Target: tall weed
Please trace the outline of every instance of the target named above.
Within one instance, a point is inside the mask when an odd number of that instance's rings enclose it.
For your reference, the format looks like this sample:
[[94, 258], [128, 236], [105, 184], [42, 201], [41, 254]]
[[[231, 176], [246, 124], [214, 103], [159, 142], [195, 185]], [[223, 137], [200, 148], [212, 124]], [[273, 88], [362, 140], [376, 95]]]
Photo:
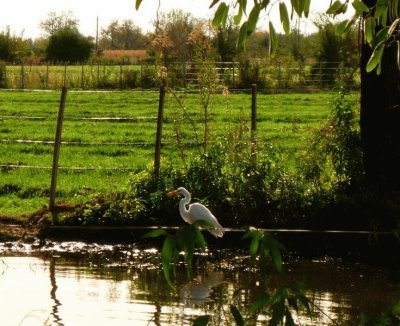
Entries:
[[331, 116], [321, 128], [315, 130], [313, 139], [310, 144], [305, 150], [302, 157], [300, 167], [304, 174], [304, 178], [315, 186], [318, 191], [322, 191], [333, 186], [348, 186], [353, 182], [358, 181], [362, 178], [363, 172], [360, 133], [358, 121], [358, 107], [350, 98], [346, 89], [340, 88], [332, 103], [332, 112]]

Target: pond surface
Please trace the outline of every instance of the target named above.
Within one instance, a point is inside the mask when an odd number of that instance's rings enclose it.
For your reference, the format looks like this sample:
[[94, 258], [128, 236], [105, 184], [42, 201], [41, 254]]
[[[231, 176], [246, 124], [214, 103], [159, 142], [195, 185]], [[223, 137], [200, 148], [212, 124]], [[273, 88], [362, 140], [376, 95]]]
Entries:
[[[172, 291], [166, 283], [159, 263], [157, 250], [152, 249], [144, 250], [133, 246], [74, 243], [51, 243], [38, 250], [35, 245], [12, 243], [0, 244], [0, 310], [1, 326], [28, 325], [66, 325], [70, 326], [91, 325], [191, 325], [196, 316], [211, 315], [210, 325], [235, 325], [230, 310], [230, 304], [234, 305], [245, 315], [248, 307], [260, 292], [271, 292], [294, 281], [303, 282], [309, 286], [305, 293], [315, 309], [312, 318], [304, 311], [293, 314], [295, 322], [304, 325], [358, 325], [357, 320], [362, 312], [372, 315], [386, 309], [392, 300], [400, 300], [400, 282], [397, 273], [368, 266], [331, 259], [315, 260], [305, 260], [290, 258], [284, 266], [284, 272], [280, 275], [271, 271], [264, 277], [257, 271], [249, 268], [249, 262], [245, 252], [222, 251], [196, 256], [197, 264], [193, 271], [193, 277], [189, 278], [184, 270], [179, 270], [174, 280], [177, 288], [176, 292]], [[252, 324], [265, 325], [268, 316], [260, 314]]]

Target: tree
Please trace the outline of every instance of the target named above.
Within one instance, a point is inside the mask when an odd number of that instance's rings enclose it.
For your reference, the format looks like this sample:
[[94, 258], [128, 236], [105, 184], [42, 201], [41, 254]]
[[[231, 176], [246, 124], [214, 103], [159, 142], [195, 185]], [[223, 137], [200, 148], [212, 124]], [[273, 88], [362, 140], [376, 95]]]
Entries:
[[[315, 71], [323, 67], [322, 80], [325, 84], [334, 85], [337, 79], [337, 69], [341, 65], [345, 68], [349, 68], [350, 72], [350, 77], [356, 70], [359, 65], [358, 60], [358, 41], [357, 32], [352, 28], [344, 35], [337, 35], [336, 31], [339, 23], [328, 16], [320, 14], [314, 22], [318, 29], [318, 47], [316, 55], [318, 61]], [[348, 79], [352, 80], [351, 77]]]
[[130, 50], [143, 49], [147, 45], [148, 41], [147, 37], [142, 33], [141, 29], [134, 24], [131, 20], [125, 20], [120, 23], [116, 19], [109, 24], [107, 28], [101, 30], [101, 38], [99, 42], [99, 47], [102, 49], [115, 49]]
[[164, 62], [173, 60], [182, 61], [187, 61], [190, 57], [190, 47], [187, 41], [194, 28], [198, 22], [190, 13], [186, 13], [180, 10], [174, 10], [168, 13], [161, 14], [159, 19], [155, 23], [155, 32], [153, 44], [156, 52], [162, 53]]
[[241, 51], [241, 49], [236, 46], [236, 42], [239, 34], [239, 30], [238, 26], [234, 24], [230, 19], [226, 25], [221, 25], [217, 27], [216, 34], [214, 38], [214, 45], [219, 55], [219, 60], [222, 62], [230, 62], [234, 60]]
[[68, 27], [65, 27], [58, 30], [50, 37], [48, 45], [46, 49], [46, 59], [50, 61], [67, 63], [72, 63], [85, 62], [89, 57], [93, 48], [93, 44], [92, 40], [80, 34], [76, 29], [72, 29]]
[[5, 32], [0, 32], [0, 61], [13, 62], [22, 60], [27, 50], [27, 43], [21, 36], [11, 35], [10, 29], [8, 27]]
[[78, 28], [79, 21], [76, 19], [71, 11], [63, 12], [59, 14], [55, 12], [48, 13], [47, 18], [40, 23], [40, 27], [47, 36], [51, 36], [55, 34], [59, 29], [66, 28], [73, 29], [77, 30]]

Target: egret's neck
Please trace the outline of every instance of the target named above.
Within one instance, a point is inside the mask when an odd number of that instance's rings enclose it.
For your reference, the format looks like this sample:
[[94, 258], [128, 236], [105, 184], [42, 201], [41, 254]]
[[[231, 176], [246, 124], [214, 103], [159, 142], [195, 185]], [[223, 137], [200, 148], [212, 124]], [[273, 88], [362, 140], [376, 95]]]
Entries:
[[188, 192], [183, 192], [184, 198], [181, 199], [179, 204], [179, 208], [181, 215], [184, 220], [188, 222], [187, 220], [188, 214], [188, 209], [187, 205], [190, 203], [191, 199], [190, 193]]

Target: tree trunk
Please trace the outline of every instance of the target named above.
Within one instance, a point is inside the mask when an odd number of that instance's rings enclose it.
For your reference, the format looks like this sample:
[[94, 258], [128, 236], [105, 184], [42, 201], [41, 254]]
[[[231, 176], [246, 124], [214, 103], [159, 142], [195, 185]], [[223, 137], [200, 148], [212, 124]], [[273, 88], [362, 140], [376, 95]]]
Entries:
[[[397, 47], [395, 44], [385, 49], [382, 59], [382, 70], [379, 76], [376, 72], [366, 73], [366, 66], [371, 53], [371, 47], [363, 42], [361, 53], [361, 114], [360, 118], [361, 136], [363, 149], [364, 165], [366, 175], [366, 179], [369, 185], [377, 189], [400, 190], [400, 75], [397, 63]], [[376, 0], [371, 1], [363, 1], [370, 6], [375, 4]]]

